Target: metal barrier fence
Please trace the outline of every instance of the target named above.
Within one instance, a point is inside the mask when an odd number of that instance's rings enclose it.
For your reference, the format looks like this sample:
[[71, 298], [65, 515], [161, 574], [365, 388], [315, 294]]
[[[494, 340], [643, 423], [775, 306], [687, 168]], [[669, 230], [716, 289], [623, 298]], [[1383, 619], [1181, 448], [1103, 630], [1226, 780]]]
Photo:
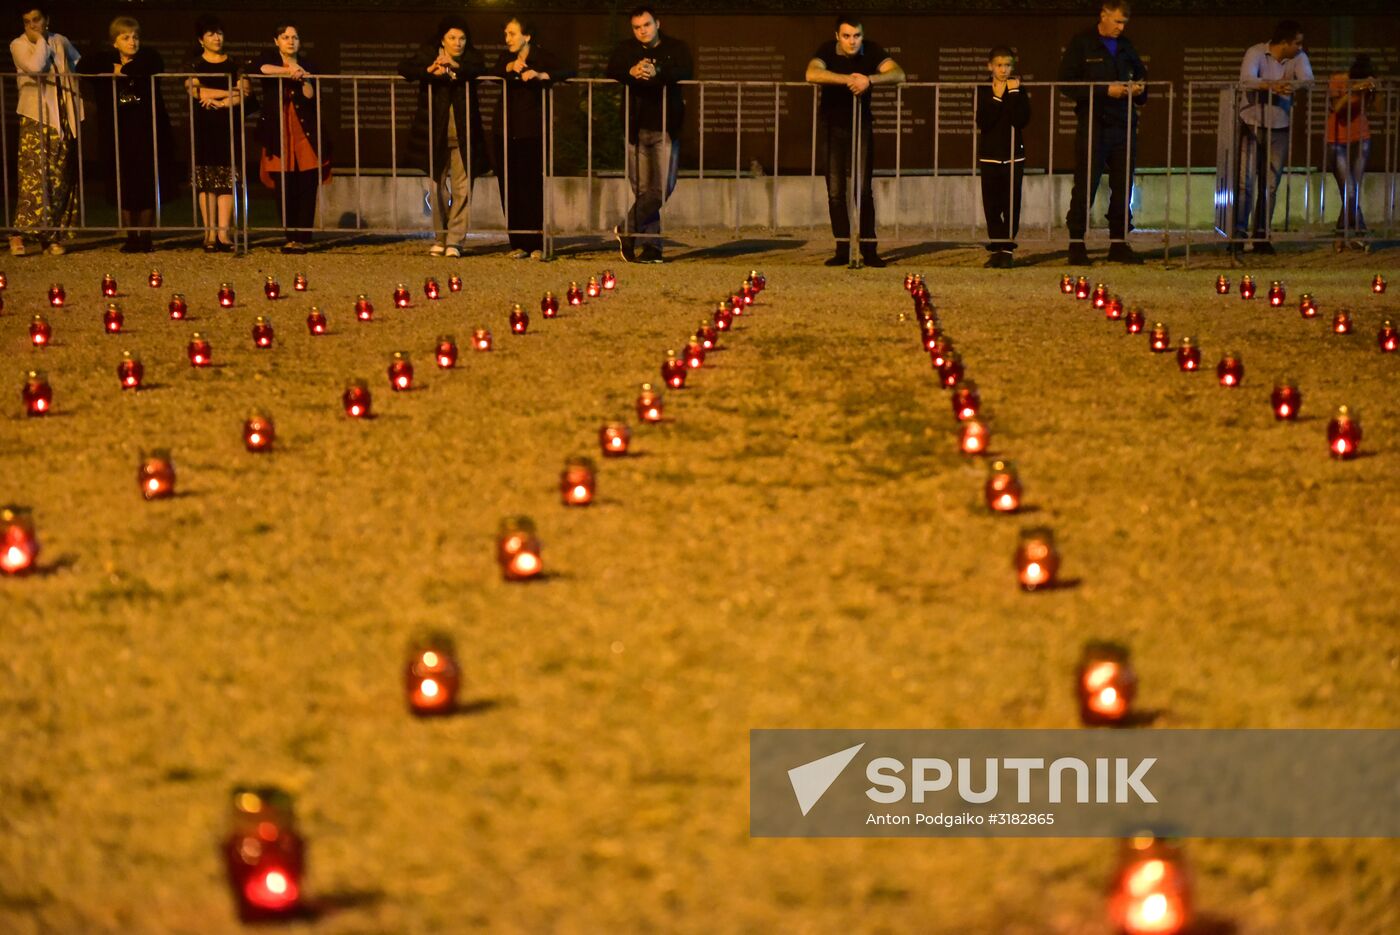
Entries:
[[[957, 193], [948, 181], [977, 178], [979, 167], [976, 88], [986, 82], [912, 82], [875, 89], [871, 101], [877, 127], [894, 135], [893, 165], [869, 170], [894, 197], [884, 229], [893, 241], [976, 242], [985, 240], [980, 191], [971, 184], [972, 198], [960, 206], [959, 223], [944, 225], [945, 209]], [[804, 174], [813, 185], [818, 176], [820, 86], [804, 82], [716, 81], [681, 81], [685, 93], [698, 100], [697, 162], [684, 175], [702, 184], [708, 179], [744, 179], [743, 152], [755, 131], [745, 131], [745, 118], [754, 113], [771, 114], [771, 175], [768, 182], [767, 219], [755, 215], [736, 194], [727, 210], [701, 197], [695, 228], [730, 231], [736, 239], [745, 229], [777, 229], [780, 215], [781, 179]], [[1141, 82], [1151, 110], [1147, 117], [1165, 137], [1164, 157], [1146, 170], [1162, 175], [1160, 223], [1151, 228], [1166, 255], [1175, 236], [1188, 254], [1194, 244], [1239, 242], [1234, 221], [1242, 179], [1239, 159], [1244, 98], [1237, 82], [1186, 82], [1184, 166], [1174, 164], [1176, 88], [1170, 81]], [[422, 224], [404, 225], [395, 212], [389, 224], [367, 224], [363, 189], [369, 168], [362, 163], [362, 111], [374, 97], [387, 102], [389, 119], [389, 186], [394, 199], [400, 179], [423, 177], [400, 171], [398, 132], [405, 84], [417, 88], [397, 75], [316, 75], [308, 79], [317, 117], [314, 149], [319, 160], [326, 154], [322, 105], [326, 90], [332, 87], [343, 97], [348, 91], [353, 160], [343, 171], [354, 185], [353, 224], [328, 225], [324, 221], [324, 186], [316, 185], [317, 209], [310, 224], [289, 225], [286, 184], [279, 186], [278, 225], [256, 226], [250, 222], [248, 196], [248, 105], [241, 99], [228, 108], [229, 169], [236, 180], [232, 234], [243, 250], [249, 249], [250, 234], [281, 230], [291, 233], [424, 234]], [[558, 186], [576, 178], [585, 183], [590, 220], [597, 212], [595, 180], [607, 174], [595, 165], [598, 90], [605, 87], [622, 97], [622, 149], [626, 152], [632, 108], [629, 88], [606, 79], [575, 79], [545, 88], [539, 137], [541, 173], [542, 219], [539, 227], [511, 226], [509, 186], [524, 183], [497, 167], [504, 223], [493, 227], [469, 225], [472, 234], [533, 234], [542, 237], [544, 255], [550, 256], [560, 229], [554, 209]], [[1015, 238], [1025, 243], [1051, 243], [1065, 239], [1057, 209], [1065, 181], [1093, 192], [1099, 182], [1082, 152], [1094, 153], [1099, 124], [1094, 108], [1102, 106], [1104, 83], [1028, 82], [1022, 85], [1046, 114], [1043, 153], [1029, 147], [1021, 176], [1041, 178], [1039, 198], [1044, 214], [1033, 235]], [[1296, 154], [1293, 138], [1303, 135], [1303, 164], [1282, 166], [1284, 214], [1281, 229], [1296, 234], [1289, 239], [1325, 239], [1335, 235], [1308, 229], [1322, 222], [1328, 198], [1327, 174], [1341, 154], [1352, 167], [1353, 142], [1333, 152], [1323, 138], [1315, 160], [1313, 143], [1326, 131], [1317, 129], [1320, 94], [1301, 99], [1302, 121], [1292, 121], [1285, 150]], [[189, 123], [187, 165], [196, 165], [196, 107], [203, 103], [183, 89], [191, 79], [227, 80], [227, 74], [172, 72], [147, 78], [153, 158], [150, 168], [155, 184], [154, 224], [139, 227], [89, 225], [82, 121], [72, 128], [77, 156], [76, 188], [78, 229], [101, 233], [136, 230], [163, 233], [210, 233], [210, 220], [201, 218], [198, 196], [192, 184], [190, 225], [173, 223], [160, 195], [163, 154], [157, 137], [156, 107], [162, 80], [180, 83]], [[1380, 140], [1385, 233], [1394, 232], [1400, 114], [1400, 83], [1381, 81], [1373, 98], [1372, 141]], [[1193, 121], [1204, 99], [1213, 100], [1218, 113], [1214, 224], [1202, 225], [1192, 219]], [[113, 152], [118, 222], [123, 208], [120, 125], [117, 74], [56, 76], [26, 73], [37, 79], [44, 93], [75, 94], [78, 79], [110, 97], [114, 128]], [[580, 95], [586, 134], [583, 169], [567, 175], [556, 172], [558, 94]], [[801, 134], [806, 172], [784, 172], [784, 101], [800, 94], [810, 94], [810, 131]], [[864, 194], [862, 175], [879, 150], [867, 154], [856, 142], [870, 130], [861, 125], [861, 108], [853, 107], [846, 190], [848, 216], [857, 232]], [[716, 106], [706, 98], [733, 91], [733, 168], [714, 168], [714, 144], [711, 140], [707, 167], [707, 128]], [[509, 116], [497, 76], [483, 76], [465, 87], [468, 111], [480, 109], [487, 87], [498, 94], [492, 161], [510, 164]], [[1069, 134], [1061, 119], [1068, 105], [1061, 97], [1080, 88], [1088, 92], [1084, 119], [1075, 121], [1075, 171], [1057, 171], [1056, 137]], [[1136, 171], [1140, 107], [1131, 103], [1124, 111], [1124, 163]], [[3, 202], [7, 218], [13, 216], [8, 135], [0, 123], [0, 173], [4, 177]], [[926, 223], [908, 222], [916, 178], [931, 196]], [[922, 99], [932, 110], [925, 130], [906, 126], [906, 110]], [[427, 183], [439, 191], [444, 174], [429, 144]], [[1359, 233], [1359, 212], [1342, 210], [1342, 238]], [[284, 101], [287, 77], [246, 75], [277, 88], [277, 101]], [[1302, 176], [1302, 216], [1295, 228], [1293, 188], [1298, 175]], [[474, 164], [472, 122], [469, 118], [464, 156], [469, 178]], [[1132, 232], [1133, 192], [1123, 199], [1122, 229]], [[664, 135], [663, 163], [671, 167], [678, 142]], [[949, 163], [946, 150], [967, 146], [968, 162]], [[278, 106], [279, 140], [288, 140], [285, 106]], [[1265, 165], [1272, 165], [1275, 134], [1265, 134]], [[452, 194], [427, 208], [435, 227], [442, 223], [438, 209]], [[1358, 208], [1364, 194], [1359, 183], [1347, 189]], [[5, 82], [0, 82], [0, 111], [10, 107]], [[610, 235], [609, 224], [592, 224], [592, 235]], [[663, 236], [633, 231], [639, 241]], [[429, 109], [436, 89], [425, 85]], [[662, 95], [662, 126], [666, 126], [666, 95]], [[42, 186], [46, 206], [52, 194], [47, 183]], [[49, 110], [39, 107], [41, 131]], [[1178, 202], [1185, 204], [1178, 218], [1172, 215]], [[1022, 198], [1018, 215], [1023, 216], [1028, 202]], [[880, 119], [883, 112], [893, 109], [893, 119]], [[668, 169], [667, 195], [674, 182]], [[1008, 158], [1015, 158], [1015, 136]], [[963, 103], [971, 98], [970, 115]], [[471, 198], [471, 180], [464, 196]], [[623, 174], [632, 175], [630, 162]]]

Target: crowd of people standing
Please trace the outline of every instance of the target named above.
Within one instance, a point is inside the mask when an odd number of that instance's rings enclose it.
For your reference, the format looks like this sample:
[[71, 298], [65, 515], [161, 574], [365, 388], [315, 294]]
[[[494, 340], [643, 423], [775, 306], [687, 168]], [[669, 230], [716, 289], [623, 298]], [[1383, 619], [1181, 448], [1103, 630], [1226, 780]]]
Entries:
[[[142, 45], [139, 21], [126, 15], [111, 20], [108, 44], [84, 59], [66, 36], [52, 30], [44, 6], [25, 4], [22, 34], [10, 43], [19, 92], [18, 195], [10, 241], [11, 255], [24, 256], [36, 240], [41, 251], [61, 255], [76, 226], [79, 125], [85, 120], [82, 81], [95, 110], [103, 186], [127, 233], [123, 252], [150, 252], [157, 205], [178, 184], [170, 121], [154, 80], [168, 65], [158, 52]], [[495, 170], [513, 259], [543, 258], [544, 168], [550, 148], [552, 87], [577, 71], [543, 41], [532, 18], [514, 14], [503, 25], [504, 50], [488, 64], [463, 17], [444, 16], [421, 52], [400, 62], [397, 74], [419, 87], [406, 156], [432, 180], [433, 256], [461, 257], [468, 231], [474, 180]], [[189, 179], [201, 217], [205, 252], [231, 251], [241, 167], [246, 166], [244, 118], [256, 114], [256, 176], [272, 193], [284, 231], [282, 252], [304, 253], [316, 228], [320, 187], [332, 178], [331, 132], [322, 122], [318, 65], [303, 53], [300, 31], [293, 20], [277, 21], [264, 51], [248, 62], [226, 52], [223, 25], [216, 16], [202, 15], [194, 23], [195, 49], [183, 68], [192, 112]], [[1128, 242], [1137, 135], [1148, 96], [1147, 67], [1128, 36], [1129, 0], [1101, 0], [1097, 22], [1070, 39], [1057, 76], [1076, 113], [1075, 166], [1067, 216], [1070, 264], [1089, 264], [1085, 235], [1099, 183], [1108, 176], [1109, 261], [1139, 262]], [[804, 79], [819, 88], [820, 138], [834, 250], [828, 265], [884, 266], [877, 247], [873, 173], [876, 114], [871, 105], [872, 87], [902, 83], [906, 73], [882, 45], [866, 39], [860, 16], [838, 15], [833, 37], [812, 53]], [[647, 263], [663, 262], [662, 207], [676, 186], [686, 108], [680, 86], [694, 71], [688, 44], [664, 31], [656, 9], [643, 3], [627, 14], [631, 36], [615, 46], [604, 74], [626, 87], [626, 170], [634, 201], [614, 230], [624, 260]], [[1272, 253], [1272, 210], [1290, 142], [1289, 119], [1294, 95], [1315, 82], [1297, 21], [1282, 20], [1269, 40], [1249, 48], [1241, 65], [1231, 249]], [[1013, 265], [1032, 95], [1021, 85], [1013, 49], [995, 45], [988, 56], [988, 82], [975, 94], [979, 172], [991, 267]], [[1368, 115], [1377, 87], [1373, 63], [1364, 55], [1328, 82], [1327, 161], [1342, 197], [1337, 223], [1339, 250], [1366, 231], [1359, 193], [1371, 146]], [[502, 102], [488, 147], [476, 85], [487, 76], [501, 81]]]

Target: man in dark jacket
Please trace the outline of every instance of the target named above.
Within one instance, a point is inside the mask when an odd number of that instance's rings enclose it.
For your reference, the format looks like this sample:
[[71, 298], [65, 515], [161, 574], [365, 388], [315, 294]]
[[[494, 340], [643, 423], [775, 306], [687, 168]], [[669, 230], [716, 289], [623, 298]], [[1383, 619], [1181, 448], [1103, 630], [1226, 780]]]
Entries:
[[1020, 79], [1015, 76], [1016, 57], [1014, 51], [1003, 45], [989, 51], [988, 64], [991, 82], [977, 87], [974, 107], [979, 134], [977, 148], [983, 206], [989, 240], [987, 249], [991, 255], [985, 265], [990, 268], [1007, 268], [1014, 265], [1015, 238], [1018, 230], [1025, 157], [1024, 131], [1031, 118], [1029, 93], [1022, 89]]
[[1118, 262], [1141, 262], [1124, 239], [1130, 220], [1127, 205], [1132, 186], [1136, 149], [1137, 107], [1146, 101], [1146, 68], [1130, 41], [1122, 35], [1131, 12], [1127, 0], [1103, 0], [1097, 25], [1073, 37], [1064, 52], [1059, 73], [1061, 82], [1101, 82], [1095, 86], [1079, 85], [1062, 89], [1062, 93], [1074, 100], [1077, 118], [1076, 163], [1070, 205], [1066, 220], [1070, 238], [1069, 257], [1070, 265], [1091, 265], [1084, 242], [1089, 210], [1103, 171], [1108, 170], [1110, 191], [1108, 214], [1111, 244], [1108, 259]]
[[[613, 52], [605, 76], [626, 85], [629, 104], [627, 116], [627, 169], [635, 200], [623, 223], [614, 228], [624, 261], [662, 263], [660, 209], [675, 187], [679, 153], [678, 139], [684, 116], [684, 106], [679, 82], [692, 78], [692, 56], [686, 43], [662, 33], [654, 9], [644, 4], [631, 10], [630, 19], [633, 38], [620, 43]], [[643, 242], [639, 251], [634, 244], [638, 238]]]

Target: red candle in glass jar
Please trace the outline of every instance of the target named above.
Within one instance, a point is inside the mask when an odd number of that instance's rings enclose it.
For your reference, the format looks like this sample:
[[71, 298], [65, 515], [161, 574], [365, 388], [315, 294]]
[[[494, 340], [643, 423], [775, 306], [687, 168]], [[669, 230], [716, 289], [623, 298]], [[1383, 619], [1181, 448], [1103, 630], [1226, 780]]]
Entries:
[[1344, 460], [1353, 458], [1357, 455], [1362, 437], [1362, 430], [1359, 416], [1346, 405], [1339, 407], [1326, 428], [1330, 454], [1335, 458]]
[[0, 272], [0, 292], [3, 292], [7, 287], [8, 282], [7, 280], [7, 276], [4, 272]]
[[261, 412], [254, 412], [245, 420], [242, 433], [245, 446], [248, 451], [258, 453], [266, 452], [271, 450], [275, 437], [275, 429], [271, 417]]
[[124, 325], [124, 316], [119, 306], [114, 303], [109, 303], [106, 308], [103, 314], [103, 327], [105, 332], [111, 334], [120, 333]]
[[1222, 274], [1217, 276], [1215, 283], [1215, 290], [1217, 294], [1222, 295], [1228, 294], [1230, 290], [1230, 280]]
[[299, 272], [294, 275], [293, 284], [294, 291], [299, 292], [305, 292], [308, 288], [308, 280], [304, 273]]
[[406, 352], [396, 351], [393, 355], [387, 371], [391, 389], [396, 392], [407, 391], [412, 387], [414, 373], [412, 365]]
[[210, 344], [201, 332], [196, 332], [192, 336], [187, 346], [187, 354], [192, 366], [199, 367], [208, 367], [212, 361], [212, 349]]
[[1124, 319], [1126, 332], [1129, 334], [1137, 334], [1142, 331], [1145, 323], [1144, 313], [1139, 309], [1134, 308], [1128, 311]]
[[151, 269], [148, 275], [148, 284], [150, 288], [158, 288], [162, 286], [163, 282], [163, 277], [160, 269]]
[[[755, 270], [751, 270], [749, 276], [751, 280], [756, 288], [757, 292], [763, 292], [766, 288], [766, 277], [762, 271]], [[922, 275], [920, 279], [922, 283]]]
[[542, 569], [541, 546], [534, 523], [527, 517], [521, 516], [504, 519], [499, 527], [497, 541], [497, 553], [503, 576], [507, 581], [521, 581], [531, 579], [539, 575]]
[[435, 350], [435, 358], [439, 369], [451, 369], [455, 367], [458, 359], [458, 348], [453, 335], [442, 335], [437, 338]]
[[1299, 310], [1301, 317], [1308, 319], [1317, 317], [1319, 311], [1314, 297], [1309, 293], [1304, 293], [1300, 299]]
[[514, 304], [509, 315], [509, 325], [511, 333], [517, 335], [525, 334], [528, 329], [530, 320], [528, 315], [519, 304]]
[[217, 294], [217, 300], [220, 307], [227, 308], [234, 306], [236, 298], [235, 292], [231, 284], [225, 282], [220, 285]]
[[1104, 310], [1106, 319], [1112, 321], [1121, 320], [1124, 312], [1123, 302], [1119, 296], [1113, 295], [1104, 306]]
[[957, 421], [961, 422], [973, 419], [977, 416], [980, 410], [980, 395], [974, 381], [970, 380], [965, 380], [955, 387], [952, 396], [952, 407], [954, 415]]
[[392, 302], [396, 308], [405, 308], [409, 306], [410, 302], [410, 294], [407, 286], [403, 283], [399, 283], [394, 290], [392, 296]]
[[1239, 294], [1242, 300], [1249, 300], [1253, 299], [1256, 289], [1255, 283], [1250, 274], [1243, 274], [1239, 284]]
[[295, 827], [291, 796], [276, 787], [251, 788], [240, 787], [233, 790], [229, 832], [222, 847], [229, 882], [241, 922], [252, 923], [291, 919], [299, 913], [302, 902], [302, 877], [304, 870], [304, 844]]
[[1177, 350], [1176, 357], [1179, 369], [1184, 372], [1194, 372], [1199, 370], [1201, 362], [1201, 350], [1197, 345], [1194, 336], [1184, 336]]
[[663, 400], [661, 395], [655, 391], [651, 384], [643, 383], [635, 404], [638, 417], [644, 422], [651, 423], [657, 423], [662, 420], [663, 412]]
[[1191, 921], [1191, 894], [1190, 883], [1183, 863], [1176, 849], [1150, 836], [1127, 840], [1111, 889], [1108, 911], [1114, 930], [1125, 935], [1176, 935], [1186, 930]]
[[604, 270], [601, 276], [601, 284], [604, 292], [611, 292], [616, 289], [617, 281], [616, 277], [612, 270]]
[[672, 389], [680, 389], [685, 385], [687, 365], [685, 361], [679, 358], [675, 350], [668, 350], [661, 369], [664, 384]]
[[320, 336], [327, 333], [328, 323], [325, 315], [319, 308], [313, 306], [310, 310], [307, 316], [306, 322], [309, 334], [313, 336]]
[[686, 367], [692, 370], [699, 369], [703, 364], [705, 356], [705, 351], [702, 345], [697, 341], [693, 339], [687, 343], [684, 352], [684, 359]]
[[718, 332], [712, 323], [707, 320], [702, 319], [699, 323], [696, 330], [695, 337], [707, 351], [712, 350], [717, 346], [718, 340]]
[[733, 317], [733, 313], [726, 303], [722, 303], [714, 312], [713, 317], [716, 331], [721, 333], [732, 330]]
[[576, 281], [572, 281], [566, 293], [566, 301], [569, 306], [581, 306], [584, 301], [584, 293]]
[[186, 318], [188, 309], [187, 303], [183, 294], [177, 293], [172, 296], [167, 307], [169, 316], [171, 320], [182, 320]]
[[551, 292], [547, 291], [542, 298], [540, 302], [540, 309], [543, 318], [548, 319], [554, 318], [558, 315], [559, 305], [558, 298]]
[[115, 278], [111, 273], [104, 274], [101, 284], [101, 295], [105, 298], [111, 298], [116, 296], [118, 292], [117, 282]]
[[456, 274], [451, 274], [448, 279], [448, 289], [450, 293], [458, 293], [462, 290], [463, 284], [462, 278]]
[[1268, 302], [1271, 307], [1278, 307], [1282, 306], [1286, 298], [1286, 291], [1284, 285], [1279, 281], [1272, 281], [1268, 291]]
[[174, 495], [176, 477], [172, 459], [168, 451], [161, 449], [143, 455], [138, 470], [138, 485], [144, 499], [148, 500], [168, 498]]
[[365, 294], [358, 295], [354, 305], [354, 310], [357, 320], [364, 322], [369, 322], [373, 320], [374, 312], [374, 308], [372, 303]]
[[139, 358], [130, 351], [124, 351], [117, 369], [117, 373], [121, 389], [139, 389], [143, 380], [144, 368]]
[[560, 482], [561, 498], [565, 506], [586, 506], [593, 502], [596, 489], [595, 467], [592, 461], [583, 457], [572, 457], [567, 460], [561, 473]]
[[904, 289], [907, 293], [911, 293], [914, 280], [914, 273], [906, 273], [904, 280]]
[[597, 298], [601, 293], [601, 287], [598, 281], [597, 277], [590, 277], [586, 287], [586, 293], [589, 298]]
[[990, 438], [990, 432], [986, 424], [975, 418], [961, 422], [959, 445], [961, 452], [965, 455], [981, 455], [986, 453]]
[[1236, 352], [1228, 352], [1219, 362], [1217, 366], [1217, 375], [1220, 385], [1227, 387], [1236, 388], [1242, 384], [1244, 373], [1244, 367], [1241, 355]]
[[999, 513], [1013, 513], [1019, 510], [1023, 494], [1022, 486], [1014, 463], [1006, 460], [996, 460], [991, 463], [987, 480], [984, 485], [984, 497], [989, 509]]
[[31, 344], [36, 348], [43, 348], [49, 345], [52, 339], [52, 327], [43, 315], [35, 315], [31, 321], [28, 329]]
[[273, 346], [274, 332], [271, 322], [263, 316], [257, 316], [252, 329], [252, 337], [255, 347], [259, 349], [269, 349]]
[[1105, 307], [1108, 301], [1108, 293], [1105, 284], [1100, 282], [1096, 284], [1091, 294], [1091, 303], [1094, 308], [1101, 309]]
[[267, 300], [276, 300], [280, 298], [280, 285], [276, 278], [272, 276], [268, 276], [265, 280], [263, 290]]
[[483, 328], [476, 328], [473, 332], [472, 343], [475, 350], [479, 352], [488, 352], [492, 350], [493, 344], [491, 332], [487, 329]]
[[1281, 381], [1276, 383], [1271, 393], [1270, 404], [1276, 420], [1283, 421], [1296, 421], [1301, 407], [1302, 393], [1293, 381]]
[[923, 321], [921, 325], [921, 342], [924, 348], [928, 352], [933, 352], [941, 335], [941, 333], [937, 322], [930, 318]]
[[460, 670], [456, 660], [454, 642], [444, 634], [430, 634], [411, 647], [405, 667], [405, 696], [410, 713], [420, 717], [448, 714], [455, 708], [457, 694], [460, 688]]
[[1090, 287], [1087, 277], [1083, 276], [1079, 276], [1076, 280], [1074, 294], [1076, 299], [1087, 300], [1090, 294]]
[[735, 292], [729, 297], [729, 301], [732, 311], [735, 316], [741, 316], [744, 312], [746, 304], [741, 293]]
[[1382, 322], [1377, 335], [1378, 346], [1383, 353], [1391, 353], [1396, 351], [1399, 340], [1396, 327], [1389, 318]]
[[617, 422], [610, 422], [602, 426], [599, 433], [599, 440], [600, 448], [604, 456], [615, 457], [627, 454], [630, 444], [630, 430], [625, 423]]
[[1352, 333], [1353, 329], [1352, 317], [1349, 310], [1343, 309], [1335, 313], [1332, 322], [1332, 332], [1339, 335], [1348, 335]]
[[342, 405], [348, 417], [355, 418], [367, 418], [371, 416], [372, 395], [367, 383], [361, 379], [353, 379], [347, 382], [346, 387], [342, 394]]
[[1170, 343], [1169, 332], [1166, 326], [1161, 321], [1154, 324], [1149, 336], [1149, 341], [1150, 349], [1155, 353], [1164, 353], [1170, 349]]
[[1044, 526], [1022, 530], [1014, 558], [1018, 581], [1023, 590], [1030, 591], [1053, 584], [1058, 573], [1060, 560], [1052, 531]]
[[52, 410], [53, 392], [45, 373], [41, 371], [28, 371], [21, 393], [27, 417], [35, 417], [47, 415]]
[[958, 385], [964, 376], [965, 368], [960, 354], [956, 351], [949, 351], [944, 354], [942, 365], [938, 368], [941, 386], [945, 389], [950, 389]]
[[751, 283], [746, 282], [741, 285], [739, 294], [743, 308], [752, 306], [755, 293]]
[[948, 357], [953, 351], [953, 343], [947, 335], [940, 334], [929, 353], [932, 366], [941, 371]]
[[33, 570], [40, 548], [31, 508], [11, 504], [0, 508], [0, 571], [8, 575], [20, 575]]
[[429, 276], [424, 280], [423, 289], [425, 297], [430, 300], [436, 300], [440, 298], [440, 285], [434, 277]]
[[1063, 274], [1060, 278], [1059, 288], [1061, 293], [1067, 295], [1075, 295], [1075, 280], [1068, 274]]
[[55, 283], [48, 288], [48, 298], [49, 302], [52, 307], [61, 307], [65, 304], [66, 298], [66, 294], [63, 286], [59, 283]]
[[1130, 714], [1136, 691], [1136, 677], [1129, 663], [1129, 654], [1122, 646], [1106, 643], [1090, 643], [1084, 649], [1076, 674], [1076, 690], [1082, 723], [1089, 726], [1119, 725], [1125, 723]]
[[1376, 294], [1381, 294], [1385, 292], [1387, 284], [1385, 279], [1381, 274], [1376, 274], [1371, 283], [1371, 291]]

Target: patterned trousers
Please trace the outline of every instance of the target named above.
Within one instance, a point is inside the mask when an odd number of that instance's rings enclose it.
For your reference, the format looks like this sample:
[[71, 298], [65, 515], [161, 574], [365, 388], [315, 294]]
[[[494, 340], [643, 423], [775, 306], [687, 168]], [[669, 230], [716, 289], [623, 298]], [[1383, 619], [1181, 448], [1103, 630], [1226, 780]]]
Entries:
[[14, 226], [18, 231], [36, 234], [46, 242], [71, 239], [77, 218], [77, 201], [75, 189], [76, 142], [51, 125], [43, 125], [22, 115], [20, 120], [18, 164], [19, 188]]

